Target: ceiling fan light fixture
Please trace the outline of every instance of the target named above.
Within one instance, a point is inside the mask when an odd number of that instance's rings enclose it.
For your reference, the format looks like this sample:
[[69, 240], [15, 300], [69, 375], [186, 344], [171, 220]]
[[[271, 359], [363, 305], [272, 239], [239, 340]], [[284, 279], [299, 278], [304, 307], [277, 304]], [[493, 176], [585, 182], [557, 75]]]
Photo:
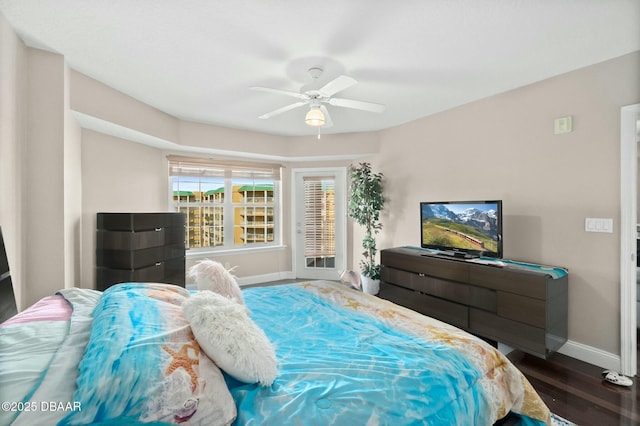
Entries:
[[323, 126], [325, 123], [325, 117], [322, 111], [318, 108], [311, 108], [307, 113], [305, 117], [305, 123], [310, 126], [317, 127]]

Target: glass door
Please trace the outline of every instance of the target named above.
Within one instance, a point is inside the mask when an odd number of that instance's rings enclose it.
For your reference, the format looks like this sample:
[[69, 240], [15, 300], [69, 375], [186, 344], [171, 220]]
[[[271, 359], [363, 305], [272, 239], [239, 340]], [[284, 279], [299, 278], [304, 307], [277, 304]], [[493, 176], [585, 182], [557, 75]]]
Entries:
[[346, 168], [332, 168], [330, 169], [302, 169], [294, 170], [295, 197], [293, 217], [294, 248], [294, 271], [297, 278], [338, 280], [346, 264], [346, 189]]

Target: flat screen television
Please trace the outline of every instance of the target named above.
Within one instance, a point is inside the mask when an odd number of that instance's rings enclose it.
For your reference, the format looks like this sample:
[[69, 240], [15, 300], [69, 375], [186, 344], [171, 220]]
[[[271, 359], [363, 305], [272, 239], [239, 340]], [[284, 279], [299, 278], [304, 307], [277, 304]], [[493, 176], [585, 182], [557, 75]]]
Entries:
[[503, 253], [502, 234], [502, 200], [486, 200], [484, 201], [460, 201], [420, 202], [421, 247], [441, 251], [441, 254], [467, 258], [480, 257], [487, 257], [502, 258]]

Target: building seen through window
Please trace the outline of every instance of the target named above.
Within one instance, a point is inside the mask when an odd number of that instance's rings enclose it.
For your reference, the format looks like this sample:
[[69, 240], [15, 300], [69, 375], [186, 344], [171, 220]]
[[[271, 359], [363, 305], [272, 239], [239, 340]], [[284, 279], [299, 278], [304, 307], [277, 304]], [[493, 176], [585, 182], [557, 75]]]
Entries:
[[[225, 237], [232, 240], [228, 246], [242, 246], [263, 243], [273, 243], [275, 239], [275, 185], [271, 183], [230, 185], [230, 196], [225, 198], [225, 182], [214, 182], [204, 179], [173, 177], [173, 198], [175, 210], [184, 213], [186, 217], [186, 240], [188, 248], [197, 248], [225, 246]], [[231, 233], [224, 233], [227, 228], [233, 229]], [[206, 189], [217, 184], [217, 188]], [[184, 189], [190, 187], [189, 191]]]
[[173, 209], [185, 214], [186, 220], [185, 236], [187, 247], [191, 249], [232, 249], [280, 244], [278, 224], [280, 211], [279, 200], [280, 174], [281, 165], [258, 163], [219, 162], [209, 159], [169, 156], [169, 176], [171, 184]]

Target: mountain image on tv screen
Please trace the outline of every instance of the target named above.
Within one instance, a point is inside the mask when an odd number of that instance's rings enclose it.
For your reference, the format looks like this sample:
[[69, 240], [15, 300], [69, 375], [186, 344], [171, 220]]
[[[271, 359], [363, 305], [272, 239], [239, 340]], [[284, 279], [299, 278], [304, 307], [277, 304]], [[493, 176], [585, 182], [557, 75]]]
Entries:
[[421, 208], [422, 246], [432, 246], [444, 249], [457, 249], [461, 250], [498, 253], [499, 227], [497, 211], [498, 205], [489, 203], [478, 204], [472, 203], [467, 204], [461, 203], [422, 203]]

